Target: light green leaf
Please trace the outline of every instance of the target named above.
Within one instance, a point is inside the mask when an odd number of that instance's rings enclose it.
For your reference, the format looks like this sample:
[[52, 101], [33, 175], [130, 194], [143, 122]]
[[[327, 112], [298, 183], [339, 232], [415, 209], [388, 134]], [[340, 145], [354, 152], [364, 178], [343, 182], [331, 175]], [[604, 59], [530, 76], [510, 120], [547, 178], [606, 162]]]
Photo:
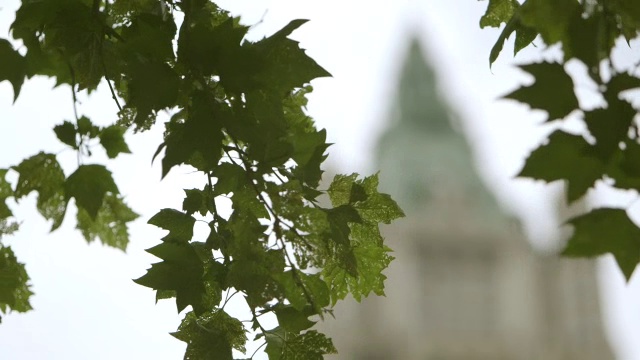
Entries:
[[129, 208], [118, 195], [110, 193], [106, 194], [102, 205], [98, 212], [97, 216], [93, 220], [84, 208], [79, 208], [77, 214], [77, 228], [80, 230], [87, 242], [93, 242], [97, 236], [101, 239], [102, 244], [120, 249], [125, 251], [129, 241], [129, 237], [127, 223], [136, 219], [139, 216]]
[[271, 360], [301, 359], [310, 360], [322, 360], [324, 355], [337, 353], [332, 341], [323, 334], [313, 330], [300, 334], [289, 332], [280, 327], [278, 327], [266, 333], [266, 342], [267, 340], [266, 352]]
[[480, 18], [480, 28], [488, 27], [499, 27], [503, 23], [509, 22], [520, 5], [516, 0], [490, 0], [485, 14]]
[[26, 312], [32, 309], [29, 301], [32, 294], [28, 283], [30, 279], [26, 271], [24, 264], [18, 262], [11, 248], [0, 244], [0, 311], [3, 313], [8, 313], [8, 311]]
[[22, 161], [19, 165], [11, 168], [20, 173], [15, 191], [16, 201], [33, 191], [38, 191], [37, 210], [47, 219], [53, 221], [52, 231], [59, 227], [63, 220], [65, 215], [68, 197], [65, 194], [65, 176], [54, 154], [40, 153]]
[[185, 359], [202, 359], [233, 360], [232, 348], [245, 353], [246, 332], [242, 323], [237, 319], [230, 316], [224, 311], [219, 309], [196, 316], [192, 311], [186, 315], [177, 331], [171, 334], [176, 338], [187, 343], [187, 349], [185, 355]]

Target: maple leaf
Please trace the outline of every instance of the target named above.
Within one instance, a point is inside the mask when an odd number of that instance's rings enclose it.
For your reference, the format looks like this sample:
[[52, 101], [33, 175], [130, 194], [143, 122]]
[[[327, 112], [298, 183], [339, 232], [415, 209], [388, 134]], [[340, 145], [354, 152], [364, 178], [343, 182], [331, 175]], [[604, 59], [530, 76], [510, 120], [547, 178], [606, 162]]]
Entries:
[[174, 209], [166, 208], [163, 209], [148, 220], [148, 224], [154, 225], [166, 230], [169, 230], [169, 234], [165, 236], [162, 240], [166, 242], [187, 242], [191, 240], [193, 236], [193, 227], [196, 219], [189, 215]]
[[525, 65], [520, 66], [521, 69], [534, 76], [535, 80], [533, 85], [522, 87], [503, 97], [515, 100], [528, 105], [532, 108], [546, 111], [549, 116], [547, 121], [550, 121], [563, 118], [579, 107], [578, 100], [573, 91], [574, 87], [571, 77], [566, 73], [562, 64], [544, 62]]
[[124, 134], [126, 130], [124, 128], [117, 125], [112, 125], [101, 130], [99, 136], [101, 145], [104, 147], [109, 158], [113, 158], [117, 157], [121, 153], [131, 153], [129, 148], [124, 139]]
[[526, 160], [525, 165], [517, 176], [531, 178], [551, 182], [557, 180], [566, 180], [568, 189], [567, 196], [568, 200], [572, 202], [582, 197], [595, 181], [601, 178], [605, 170], [604, 164], [597, 158], [593, 156], [594, 152], [593, 147], [583, 137], [558, 130], [549, 136], [548, 143], [533, 151]]
[[70, 146], [75, 149], [77, 149], [76, 137], [77, 131], [75, 125], [68, 121], [66, 121], [62, 124], [54, 126], [54, 131], [58, 139], [65, 144]]
[[110, 171], [102, 165], [93, 164], [91, 165], [81, 165], [74, 173], [69, 176], [64, 185], [66, 199], [75, 198], [77, 207], [86, 210], [91, 219], [95, 221], [99, 211], [103, 204], [104, 199], [107, 193], [118, 194], [118, 189], [113, 179]]
[[480, 28], [488, 27], [499, 27], [503, 23], [507, 23], [509, 22], [520, 5], [516, 0], [490, 0], [485, 14], [480, 18]]
[[18, 98], [26, 73], [26, 60], [14, 49], [10, 42], [4, 39], [0, 39], [0, 62], [2, 65], [0, 68], [0, 81], [8, 80], [12, 85], [14, 93], [14, 101]]
[[592, 257], [608, 253], [613, 255], [627, 280], [630, 279], [640, 259], [640, 228], [630, 220], [625, 209], [605, 208], [600, 208], [572, 219], [567, 222], [574, 226], [574, 233], [569, 240], [562, 254], [568, 256]]

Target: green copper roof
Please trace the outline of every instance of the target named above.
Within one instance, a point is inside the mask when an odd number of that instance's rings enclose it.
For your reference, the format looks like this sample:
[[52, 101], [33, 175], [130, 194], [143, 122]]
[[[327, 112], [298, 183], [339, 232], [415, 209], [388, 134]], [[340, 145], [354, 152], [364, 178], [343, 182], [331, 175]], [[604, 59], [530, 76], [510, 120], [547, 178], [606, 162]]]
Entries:
[[481, 213], [480, 218], [505, 218], [492, 195], [487, 190], [477, 173], [472, 154], [465, 137], [452, 126], [451, 116], [452, 112], [439, 94], [435, 73], [426, 58], [419, 40], [414, 38], [410, 43], [402, 69], [389, 121], [390, 127], [382, 136], [378, 145], [378, 167], [381, 171], [381, 186], [384, 191], [390, 193], [409, 215], [428, 207], [443, 208], [436, 204], [455, 206], [477, 213]]

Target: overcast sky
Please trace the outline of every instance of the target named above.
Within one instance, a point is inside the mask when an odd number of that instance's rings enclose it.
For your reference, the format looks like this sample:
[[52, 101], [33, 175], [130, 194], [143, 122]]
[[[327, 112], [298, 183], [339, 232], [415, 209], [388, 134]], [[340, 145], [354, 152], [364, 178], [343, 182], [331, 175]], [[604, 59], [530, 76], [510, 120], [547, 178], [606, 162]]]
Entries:
[[[244, 24], [255, 24], [250, 35], [254, 39], [273, 32], [295, 18], [312, 19], [293, 35], [319, 63], [335, 76], [315, 81], [308, 110], [320, 127], [328, 129], [328, 142], [336, 143], [330, 149], [330, 162], [343, 171], [375, 172], [370, 156], [377, 137], [384, 128], [389, 100], [395, 85], [399, 59], [412, 32], [420, 33], [439, 73], [443, 92], [459, 113], [476, 154], [482, 175], [506, 209], [519, 215], [535, 245], [543, 248], [556, 226], [548, 199], [553, 189], [543, 184], [513, 179], [524, 158], [552, 128], [539, 126], [544, 114], [531, 112], [516, 103], [495, 100], [529, 78], [514, 68], [512, 64], [541, 57], [537, 49], [527, 50], [513, 60], [510, 43], [491, 70], [488, 66], [488, 53], [498, 34], [498, 30], [479, 30], [478, 21], [486, 6], [486, 2], [463, 0], [396, 0], [310, 1], [292, 0], [252, 1], [226, 0], [219, 3], [237, 14], [242, 14]], [[20, 202], [15, 213], [23, 222], [20, 234], [4, 239], [13, 247], [19, 259], [27, 264], [35, 293], [32, 313], [4, 315], [0, 330], [0, 357], [10, 359], [128, 359], [139, 358], [180, 359], [185, 346], [167, 334], [176, 329], [180, 319], [172, 302], [166, 301], [154, 306], [154, 292], [133, 283], [130, 279], [140, 277], [155, 259], [143, 251], [158, 243], [163, 232], [144, 223], [161, 207], [180, 207], [183, 193], [178, 189], [200, 186], [200, 182], [185, 172], [174, 171], [160, 183], [160, 168], [150, 166], [150, 159], [161, 138], [161, 126], [154, 130], [131, 138], [130, 147], [135, 155], [125, 155], [108, 165], [132, 208], [143, 216], [131, 228], [132, 241], [127, 254], [95, 244], [87, 245], [74, 227], [74, 218], [69, 213], [60, 231], [48, 235], [49, 225], [35, 212], [34, 195]], [[12, 104], [12, 90], [8, 82], [0, 83], [0, 168], [7, 167], [42, 150], [57, 153], [64, 149], [50, 129], [73, 115], [69, 87], [51, 90], [53, 83], [43, 78], [26, 82], [17, 103]], [[608, 257], [602, 270], [607, 330], [621, 360], [640, 360], [640, 352], [634, 343], [640, 343], [640, 286], [636, 278], [628, 287]], [[103, 86], [91, 99], [81, 98], [80, 112], [100, 124], [113, 123], [117, 109]], [[3, 0], [0, 6], [0, 37], [7, 37], [17, 0]], [[598, 197], [599, 203], [626, 204], [630, 197], [607, 193]], [[68, 175], [76, 165], [74, 153], [60, 152], [60, 158]]]

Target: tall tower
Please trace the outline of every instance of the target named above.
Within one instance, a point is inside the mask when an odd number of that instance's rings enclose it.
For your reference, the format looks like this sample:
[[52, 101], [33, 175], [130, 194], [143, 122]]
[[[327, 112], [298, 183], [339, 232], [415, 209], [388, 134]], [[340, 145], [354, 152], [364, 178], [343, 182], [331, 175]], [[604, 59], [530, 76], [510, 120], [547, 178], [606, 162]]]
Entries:
[[476, 172], [471, 150], [437, 91], [435, 75], [425, 58], [419, 40], [413, 39], [410, 44], [400, 80], [389, 130], [381, 137], [378, 148], [378, 166], [381, 171], [381, 187], [399, 202], [408, 216], [387, 228], [385, 235], [396, 259], [387, 271], [386, 298], [366, 298], [362, 304], [347, 303], [335, 310], [337, 319], [324, 326], [341, 352], [340, 359], [504, 360], [604, 360], [613, 358], [602, 331], [594, 264], [586, 260], [568, 260], [534, 253], [519, 228], [517, 221], [503, 212]]

